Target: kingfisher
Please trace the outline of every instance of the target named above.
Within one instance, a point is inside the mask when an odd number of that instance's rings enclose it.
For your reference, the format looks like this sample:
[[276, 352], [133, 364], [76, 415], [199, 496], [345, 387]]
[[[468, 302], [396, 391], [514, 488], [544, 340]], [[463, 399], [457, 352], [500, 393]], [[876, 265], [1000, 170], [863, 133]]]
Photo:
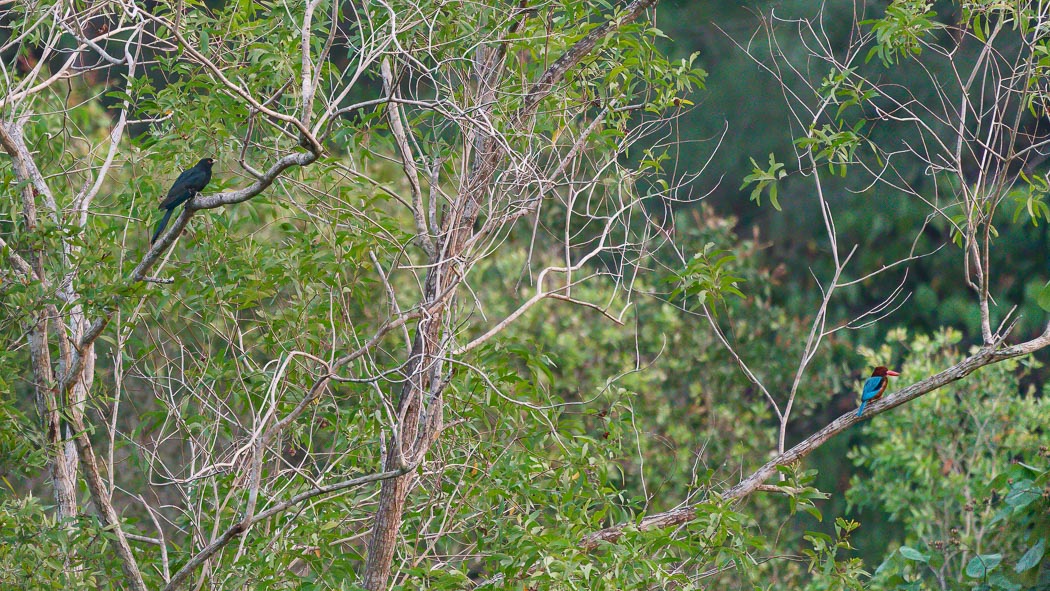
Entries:
[[871, 376], [865, 382], [863, 388], [860, 407], [857, 412], [857, 417], [861, 416], [866, 405], [870, 401], [879, 399], [883, 394], [888, 384], [888, 377], [893, 377], [901, 375], [898, 372], [890, 370], [884, 366], [879, 366], [873, 369]]

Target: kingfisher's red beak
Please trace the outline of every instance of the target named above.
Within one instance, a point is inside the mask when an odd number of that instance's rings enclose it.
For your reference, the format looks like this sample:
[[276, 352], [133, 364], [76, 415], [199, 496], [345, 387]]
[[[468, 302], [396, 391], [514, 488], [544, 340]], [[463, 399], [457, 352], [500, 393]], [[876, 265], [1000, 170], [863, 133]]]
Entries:
[[900, 373], [897, 372], [892, 370], [887, 370], [886, 375], [889, 376], [893, 377], [900, 376]]

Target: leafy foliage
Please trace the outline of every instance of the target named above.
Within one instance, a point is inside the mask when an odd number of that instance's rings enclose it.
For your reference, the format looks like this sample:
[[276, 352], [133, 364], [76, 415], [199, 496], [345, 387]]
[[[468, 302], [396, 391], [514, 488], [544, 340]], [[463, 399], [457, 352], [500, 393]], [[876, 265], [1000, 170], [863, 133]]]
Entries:
[[774, 154], [769, 154], [769, 167], [763, 171], [752, 157], [751, 161], [753, 168], [752, 173], [744, 177], [740, 190], [755, 184], [749, 198], [760, 206], [762, 193], [768, 190], [770, 202], [777, 211], [782, 211], [778, 198], [778, 182], [788, 175], [782, 163], [777, 162]]
[[97, 589], [120, 577], [119, 568], [111, 554], [104, 551], [106, 533], [93, 518], [85, 517], [73, 524], [60, 523], [40, 500], [30, 495], [22, 498], [0, 502], [0, 585], [12, 589]]
[[728, 251], [716, 249], [714, 243], [708, 243], [701, 252], [696, 253], [686, 265], [684, 270], [672, 279], [681, 284], [671, 292], [671, 299], [681, 296], [689, 303], [689, 307], [694, 310], [706, 305], [716, 311], [724, 301], [726, 295], [734, 295], [741, 298], [746, 297], [737, 287], [743, 280], [732, 273], [730, 265], [737, 258]]
[[878, 56], [885, 66], [895, 65], [901, 56], [914, 57], [919, 56], [922, 51], [921, 39], [939, 27], [934, 18], [936, 14], [932, 9], [933, 3], [923, 0], [893, 0], [887, 8], [884, 18], [861, 21], [861, 25], [870, 25], [876, 36], [876, 43], [868, 53], [866, 61]]

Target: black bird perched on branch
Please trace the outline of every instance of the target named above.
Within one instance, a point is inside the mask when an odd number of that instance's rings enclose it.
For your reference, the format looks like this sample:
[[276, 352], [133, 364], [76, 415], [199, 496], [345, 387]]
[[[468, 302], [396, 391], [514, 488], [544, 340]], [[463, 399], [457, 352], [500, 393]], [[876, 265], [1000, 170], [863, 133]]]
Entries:
[[210, 158], [203, 158], [195, 166], [181, 173], [158, 208], [167, 210], [158, 225], [150, 241], [151, 246], [156, 241], [166, 226], [175, 208], [189, 200], [205, 188], [211, 178], [214, 159]]

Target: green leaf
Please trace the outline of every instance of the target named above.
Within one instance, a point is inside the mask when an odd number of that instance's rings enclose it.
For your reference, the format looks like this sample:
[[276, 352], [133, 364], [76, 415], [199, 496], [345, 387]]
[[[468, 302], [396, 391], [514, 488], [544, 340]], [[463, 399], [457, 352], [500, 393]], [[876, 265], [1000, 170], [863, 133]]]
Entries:
[[912, 561], [923, 562], [927, 562], [929, 557], [915, 549], [908, 546], [901, 546], [899, 549], [899, 553], [905, 558]]
[[751, 162], [753, 167], [752, 173], [744, 177], [741, 190], [752, 184], [756, 185], [749, 195], [750, 200], [755, 201], [757, 205], [761, 205], [761, 194], [768, 189], [771, 203], [778, 212], [782, 210], [778, 200], [778, 188], [777, 183], [787, 175], [783, 164], [776, 161], [775, 154], [769, 153], [769, 168], [763, 170], [752, 157]]
[[1048, 281], [1044, 287], [1040, 292], [1037, 297], [1037, 304], [1045, 311], [1050, 312], [1050, 281]]
[[1022, 585], [1013, 582], [1006, 578], [1002, 573], [996, 572], [989, 576], [988, 581], [989, 586], [993, 589], [996, 589], [1004, 591], [1019, 591], [1022, 589]]
[[816, 506], [813, 505], [803, 506], [803, 510], [805, 511], [819, 521], [823, 521], [822, 514]]
[[892, 568], [897, 566], [893, 560], [891, 555], [891, 558], [888, 558], [879, 565], [875, 571], [874, 576], [877, 577], [883, 573], [888, 571]]
[[1046, 542], [1046, 538], [1040, 538], [1038, 542], [1030, 548], [1026, 552], [1018, 561], [1015, 570], [1018, 573], [1031, 569], [1039, 564], [1045, 552]]
[[972, 578], [979, 579], [983, 579], [1000, 564], [1002, 558], [1002, 554], [985, 554], [976, 556], [970, 560], [965, 569], [966, 575]]
[[1024, 479], [1013, 484], [1010, 491], [1007, 494], [1004, 500], [1006, 504], [1012, 508], [1015, 513], [1019, 512], [1036, 500], [1041, 497], [1041, 490], [1031, 479]]

